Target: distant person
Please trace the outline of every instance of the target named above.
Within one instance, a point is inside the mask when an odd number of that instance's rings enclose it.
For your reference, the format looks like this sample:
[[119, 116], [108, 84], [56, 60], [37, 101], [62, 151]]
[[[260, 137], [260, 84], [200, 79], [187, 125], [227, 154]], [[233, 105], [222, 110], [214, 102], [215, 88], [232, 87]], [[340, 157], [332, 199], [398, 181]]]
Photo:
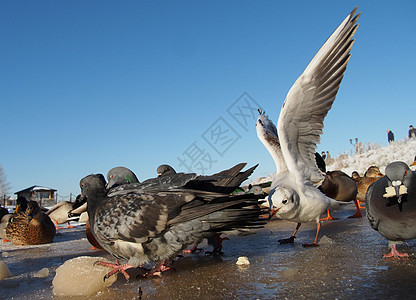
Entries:
[[416, 129], [412, 126], [414, 125], [410, 125], [409, 128], [409, 130], [408, 135], [409, 139], [414, 138], [416, 138]]
[[329, 151], [326, 151], [326, 157], [327, 159], [331, 159], [331, 154], [330, 156]]
[[[392, 131], [391, 130], [387, 130], [387, 134], [388, 140], [389, 143], [393, 141], [394, 141], [394, 135]], [[409, 132], [409, 136], [410, 138], [410, 134]]]
[[326, 156], [325, 151], [322, 151], [321, 154], [322, 159], [325, 160], [326, 158]]

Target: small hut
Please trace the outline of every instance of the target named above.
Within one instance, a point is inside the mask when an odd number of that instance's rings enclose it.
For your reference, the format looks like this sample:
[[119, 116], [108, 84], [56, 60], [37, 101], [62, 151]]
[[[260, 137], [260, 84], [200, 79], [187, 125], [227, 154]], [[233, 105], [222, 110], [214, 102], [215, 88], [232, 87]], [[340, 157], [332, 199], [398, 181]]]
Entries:
[[29, 200], [34, 200], [38, 202], [40, 206], [51, 206], [55, 204], [55, 193], [57, 190], [41, 186], [33, 185], [35, 186], [33, 186], [14, 193], [19, 197], [22, 196]]

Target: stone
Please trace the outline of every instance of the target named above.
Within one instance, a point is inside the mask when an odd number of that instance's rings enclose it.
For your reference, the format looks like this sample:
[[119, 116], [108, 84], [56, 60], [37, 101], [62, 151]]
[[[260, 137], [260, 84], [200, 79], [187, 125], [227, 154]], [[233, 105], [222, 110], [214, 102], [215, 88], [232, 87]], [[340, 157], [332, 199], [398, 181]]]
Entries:
[[96, 294], [101, 291], [103, 291], [114, 283], [117, 279], [117, 275], [114, 275], [104, 281], [104, 277], [111, 269], [107, 267], [96, 265], [94, 267], [94, 262], [99, 261], [106, 261], [101, 257], [95, 257], [83, 256], [68, 260], [56, 270], [56, 274], [52, 282], [53, 286], [53, 294], [56, 296], [90, 296]]

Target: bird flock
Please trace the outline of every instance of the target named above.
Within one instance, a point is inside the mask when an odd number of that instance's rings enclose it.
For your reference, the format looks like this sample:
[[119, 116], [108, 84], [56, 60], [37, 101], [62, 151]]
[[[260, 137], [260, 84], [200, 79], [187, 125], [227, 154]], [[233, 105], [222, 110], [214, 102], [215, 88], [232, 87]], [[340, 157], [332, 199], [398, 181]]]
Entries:
[[[396, 244], [416, 238], [416, 176], [406, 163], [397, 161], [387, 165], [384, 176], [376, 166], [371, 166], [362, 178], [356, 171], [350, 176], [339, 170], [326, 172], [316, 151], [324, 125], [324, 120], [334, 102], [349, 61], [360, 14], [356, 14], [357, 7], [342, 22], [323, 45], [290, 89], [280, 111], [277, 127], [261, 109], [256, 124], [257, 135], [275, 161], [276, 173], [271, 183], [247, 188], [241, 187], [258, 165], [244, 170], [247, 164], [241, 163], [221, 172], [207, 176], [190, 173], [177, 173], [170, 165], [162, 165], [157, 168], [157, 177], [140, 182], [132, 171], [124, 167], [112, 168], [107, 175], [107, 179], [101, 174], [91, 174], [80, 180], [81, 193], [76, 202], [62, 202], [45, 213], [34, 201], [19, 199], [15, 213], [3, 212], [0, 232], [3, 238], [18, 244], [34, 244], [47, 243], [53, 240], [56, 230], [54, 223], [61, 224], [86, 214], [87, 229], [86, 234], [91, 244], [112, 254], [116, 263], [96, 262], [111, 269], [104, 279], [120, 272], [129, 280], [128, 269], [137, 268], [141, 270], [144, 277], [159, 275], [172, 268], [173, 262], [184, 254], [198, 251], [198, 244], [206, 239], [213, 249], [209, 254], [222, 255], [222, 241], [232, 236], [256, 232], [274, 217], [297, 224], [292, 236], [278, 240], [279, 244], [293, 243], [302, 223], [315, 222], [317, 227], [315, 239], [310, 243], [303, 243], [304, 247], [319, 247], [318, 241], [322, 220], [334, 219], [329, 212], [351, 201], [355, 203], [357, 212], [350, 218], [360, 218], [364, 202], [367, 217], [372, 228], [388, 240], [391, 251], [385, 257], [401, 258], [409, 255], [396, 250]], [[329, 216], [320, 219], [325, 212]]]

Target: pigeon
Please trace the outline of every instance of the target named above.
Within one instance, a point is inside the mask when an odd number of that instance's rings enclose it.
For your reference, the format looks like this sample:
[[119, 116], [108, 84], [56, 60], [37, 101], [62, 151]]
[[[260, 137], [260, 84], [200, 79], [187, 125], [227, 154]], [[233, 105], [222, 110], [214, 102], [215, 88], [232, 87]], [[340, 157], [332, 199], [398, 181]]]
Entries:
[[159, 166], [158, 165], [157, 172], [158, 177], [166, 175], [176, 174], [176, 172], [172, 166], [165, 164], [163, 164]]
[[[162, 189], [183, 188], [214, 193], [230, 194], [244, 181], [254, 172], [258, 165], [253, 166], [245, 171], [241, 171], [246, 165], [246, 163], [239, 163], [233, 167], [212, 175], [205, 176], [194, 173], [176, 173], [167, 174], [146, 180], [140, 183], [126, 184], [122, 182], [117, 186], [107, 185], [109, 189], [109, 195], [120, 195], [133, 190], [139, 191], [158, 189]], [[126, 168], [122, 169], [121, 168], [116, 170], [118, 173], [118, 179], [123, 177], [124, 172], [130, 172], [134, 174], [132, 171]], [[108, 172], [107, 178], [113, 176], [113, 169]]]
[[317, 222], [317, 232], [314, 242], [303, 246], [318, 246], [318, 237], [320, 229], [319, 216], [332, 206], [338, 206], [337, 201], [326, 196], [316, 188], [322, 183], [324, 176], [317, 166], [315, 159], [315, 149], [322, 133], [323, 122], [334, 101], [350, 57], [349, 53], [354, 43], [353, 37], [358, 27], [357, 22], [360, 14], [356, 14], [356, 7], [344, 20], [324, 44], [289, 91], [280, 113], [276, 129], [274, 125], [261, 110], [256, 125], [257, 135], [275, 161], [276, 173], [268, 198], [271, 210], [270, 218], [275, 215], [285, 220], [297, 222], [297, 227], [290, 238], [280, 240], [281, 243], [293, 243], [296, 234], [302, 222]]
[[408, 257], [408, 253], [401, 253], [397, 251], [396, 244], [404, 241], [411, 240], [416, 238], [416, 179], [415, 172], [411, 171], [409, 167], [405, 162], [397, 161], [389, 164], [385, 170], [385, 175], [370, 185], [367, 191], [365, 199], [366, 209], [366, 214], [372, 228], [377, 231], [388, 240], [391, 252], [383, 256], [395, 258]]
[[[182, 188], [191, 190], [199, 195], [203, 194], [203, 198], [225, 196], [236, 190], [240, 185], [244, 181], [250, 176], [258, 165], [253, 166], [245, 171], [241, 171], [246, 165], [246, 163], [240, 163], [230, 168], [209, 176], [204, 176], [193, 173], [186, 173], [166, 172], [162, 175], [155, 178], [149, 179], [141, 183], [130, 184], [121, 180], [129, 175], [134, 173], [127, 168], [114, 168], [109, 171], [107, 175], [107, 179], [114, 178], [121, 178], [117, 181], [117, 185], [108, 191], [108, 196], [121, 195], [133, 191], [148, 191], [158, 189], [165, 189]], [[221, 237], [221, 233], [207, 233], [206, 237], [208, 244], [213, 246], [213, 251], [206, 251], [206, 254], [215, 255], [219, 255], [223, 254], [221, 250], [223, 241], [229, 239]], [[191, 253], [201, 250], [196, 243], [190, 250], [185, 250], [184, 253]], [[235, 235], [237, 232], [227, 232], [227, 234]], [[169, 169], [167, 165], [162, 165], [164, 169]], [[241, 229], [236, 234], [242, 234]], [[159, 165], [158, 172], [161, 169]], [[248, 233], [247, 230], [243, 233]]]
[[[172, 261], [189, 245], [199, 242], [208, 233], [213, 233], [242, 228], [259, 228], [264, 224], [260, 217], [262, 212], [258, 205], [259, 196], [251, 194], [237, 196], [205, 197], [208, 191], [200, 194], [187, 189], [177, 189], [142, 191], [132, 191], [122, 195], [108, 196], [105, 187], [105, 180], [103, 175], [99, 174], [86, 176], [80, 181], [81, 193], [87, 200], [87, 205], [89, 220], [93, 235], [102, 247], [117, 259], [115, 264], [99, 263], [114, 268], [104, 277], [106, 278], [120, 271], [128, 281], [129, 277], [125, 270], [142, 266], [144, 264], [154, 262], [154, 267], [145, 276], [159, 275], [167, 269], [167, 263]], [[119, 264], [118, 259], [128, 260], [126, 264]]]
[[135, 183], [140, 183], [137, 177], [130, 169], [123, 167], [116, 167], [111, 169], [110, 169], [107, 174], [107, 189], [110, 189], [121, 185]]

